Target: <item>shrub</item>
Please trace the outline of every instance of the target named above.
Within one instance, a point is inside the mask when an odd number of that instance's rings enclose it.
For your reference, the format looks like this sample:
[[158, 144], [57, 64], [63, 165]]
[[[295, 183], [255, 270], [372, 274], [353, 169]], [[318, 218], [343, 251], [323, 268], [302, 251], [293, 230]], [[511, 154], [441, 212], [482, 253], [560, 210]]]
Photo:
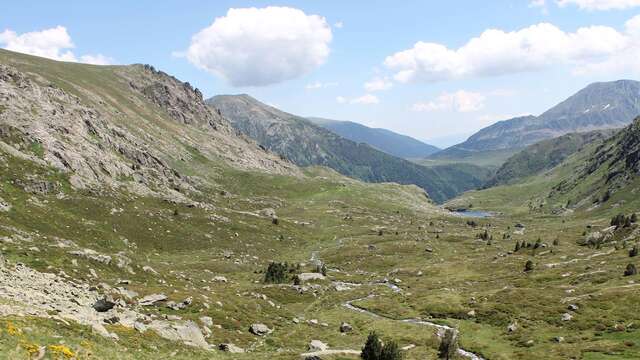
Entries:
[[624, 276], [628, 276], [637, 275], [637, 270], [635, 266], [635, 265], [630, 263], [630, 264], [627, 265], [624, 274]]
[[287, 263], [281, 263], [273, 262], [269, 264], [269, 265], [265, 274], [264, 281], [266, 283], [283, 283], [287, 281], [289, 276], [288, 273], [288, 268], [289, 268]]
[[633, 213], [630, 217], [630, 222], [632, 223], [636, 223], [637, 221], [637, 217], [636, 213]]
[[638, 255], [640, 249], [639, 249], [638, 245], [634, 245], [632, 249], [629, 252], [629, 257], [634, 257]]
[[525, 263], [525, 267], [524, 271], [527, 272], [533, 271], [534, 267], [533, 262], [530, 260], [529, 260]]
[[520, 243], [521, 242], [517, 241], [516, 242], [514, 251], [516, 252], [520, 250]]

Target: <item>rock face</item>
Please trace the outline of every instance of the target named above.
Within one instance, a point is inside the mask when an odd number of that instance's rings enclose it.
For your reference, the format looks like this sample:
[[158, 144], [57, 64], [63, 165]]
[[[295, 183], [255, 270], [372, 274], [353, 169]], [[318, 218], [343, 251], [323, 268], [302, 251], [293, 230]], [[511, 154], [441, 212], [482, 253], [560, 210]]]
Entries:
[[[70, 173], [72, 185], [77, 188], [100, 189], [125, 185], [130, 191], [143, 195], [155, 194], [180, 198], [186, 192], [194, 190], [192, 182], [169, 164], [179, 161], [189, 161], [195, 154], [217, 161], [222, 160], [235, 168], [260, 170], [279, 174], [300, 175], [299, 171], [295, 166], [260, 148], [252, 141], [238, 135], [220, 113], [205, 104], [198, 90], [148, 66], [138, 65], [112, 67], [108, 76], [100, 72], [93, 74], [101, 83], [88, 86], [82, 83], [73, 70], [56, 74], [56, 79], [67, 84], [64, 90], [48, 78], [48, 73], [27, 72], [25, 63], [41, 61], [34, 58], [25, 59], [6, 50], [0, 50], [0, 121], [0, 147], [14, 155]], [[24, 187], [30, 192], [49, 193], [58, 191], [56, 184], [35, 179]], [[121, 107], [113, 105], [112, 91], [133, 102], [124, 115]], [[98, 69], [82, 68], [90, 72]]]

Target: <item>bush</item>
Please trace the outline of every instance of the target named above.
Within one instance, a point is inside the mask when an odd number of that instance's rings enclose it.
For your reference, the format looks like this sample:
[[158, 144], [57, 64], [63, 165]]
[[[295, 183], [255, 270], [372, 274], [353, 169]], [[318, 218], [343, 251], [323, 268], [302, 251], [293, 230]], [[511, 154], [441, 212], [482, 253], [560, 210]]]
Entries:
[[265, 274], [264, 281], [266, 283], [277, 283], [275, 284], [287, 282], [289, 278], [289, 267], [287, 263], [281, 263], [273, 262], [269, 264], [269, 265]]
[[632, 249], [629, 252], [629, 257], [633, 257], [637, 256], [639, 252], [639, 248], [638, 245], [634, 245]]
[[629, 263], [626, 267], [626, 269], [624, 273], [624, 276], [628, 276], [637, 275], [637, 270], [635, 266], [636, 265]]
[[630, 218], [630, 222], [632, 223], [636, 223], [637, 221], [637, 217], [636, 213], [633, 213]]
[[524, 271], [527, 272], [533, 271], [534, 267], [533, 262], [530, 260], [529, 260], [525, 263], [525, 267]]

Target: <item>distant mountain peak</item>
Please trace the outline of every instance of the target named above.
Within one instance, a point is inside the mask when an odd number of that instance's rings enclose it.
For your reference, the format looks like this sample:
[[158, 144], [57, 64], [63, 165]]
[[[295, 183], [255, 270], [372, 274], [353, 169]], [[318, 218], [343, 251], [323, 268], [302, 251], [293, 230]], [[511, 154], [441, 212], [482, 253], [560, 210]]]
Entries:
[[497, 122], [476, 132], [464, 142], [444, 150], [435, 156], [443, 156], [449, 153], [464, 151], [484, 151], [522, 148], [542, 140], [553, 138], [572, 132], [584, 132], [605, 129], [620, 128], [630, 123], [636, 116], [640, 115], [640, 81], [623, 79], [614, 81], [592, 83], [538, 116], [524, 116]]

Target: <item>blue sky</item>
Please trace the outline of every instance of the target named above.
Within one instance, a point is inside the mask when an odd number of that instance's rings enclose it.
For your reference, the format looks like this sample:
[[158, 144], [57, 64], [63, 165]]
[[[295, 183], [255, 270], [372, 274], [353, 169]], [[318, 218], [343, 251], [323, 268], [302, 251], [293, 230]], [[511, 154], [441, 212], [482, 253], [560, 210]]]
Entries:
[[[443, 146], [451, 145], [492, 122], [523, 114], [538, 114], [591, 82], [640, 77], [640, 64], [636, 65], [640, 49], [640, 17], [631, 22], [640, 12], [640, 0], [459, 1], [328, 1], [108, 1], [25, 1], [4, 3], [0, 16], [0, 46], [66, 60], [122, 64], [148, 63], [200, 88], [205, 95], [248, 93], [263, 101], [295, 114], [355, 121], [371, 126], [386, 128]], [[64, 26], [64, 31], [46, 33], [45, 44], [23, 34], [53, 29]], [[242, 9], [253, 7], [258, 10], [230, 13], [229, 8]], [[194, 45], [191, 37], [210, 27]], [[246, 56], [248, 60], [241, 66], [234, 60]], [[465, 46], [475, 38], [474, 46]]]

